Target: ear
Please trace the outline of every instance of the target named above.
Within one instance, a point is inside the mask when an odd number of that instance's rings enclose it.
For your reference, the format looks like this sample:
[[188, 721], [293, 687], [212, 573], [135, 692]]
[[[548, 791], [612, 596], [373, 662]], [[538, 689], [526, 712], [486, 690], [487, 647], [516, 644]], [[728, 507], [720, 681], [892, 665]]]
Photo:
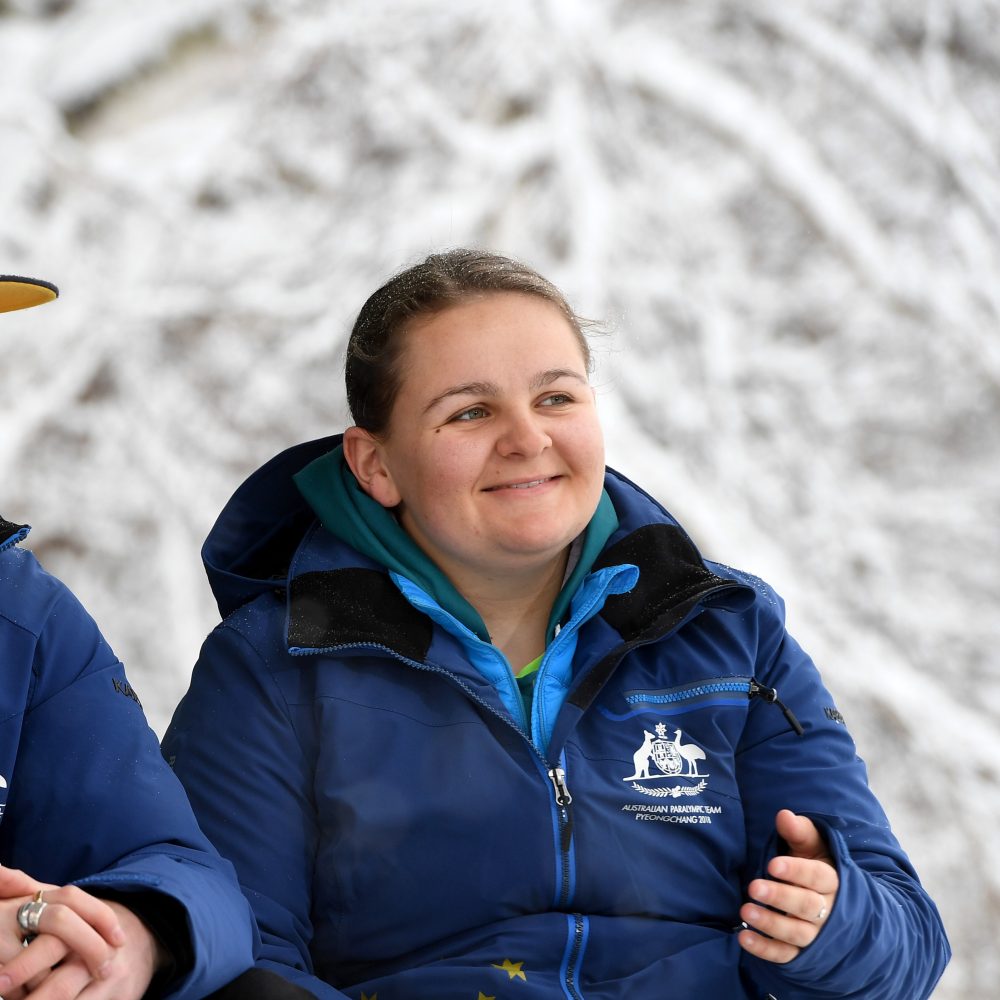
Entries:
[[393, 508], [401, 502], [401, 498], [385, 460], [380, 440], [370, 432], [353, 425], [345, 430], [343, 438], [344, 455], [349, 467], [365, 493], [387, 508]]

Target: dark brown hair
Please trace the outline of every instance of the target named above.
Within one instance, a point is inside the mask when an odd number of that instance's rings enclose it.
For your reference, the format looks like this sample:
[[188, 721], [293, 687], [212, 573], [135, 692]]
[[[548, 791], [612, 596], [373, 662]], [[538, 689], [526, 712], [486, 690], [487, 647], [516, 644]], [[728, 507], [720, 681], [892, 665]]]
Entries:
[[456, 249], [429, 256], [423, 261], [400, 272], [374, 292], [363, 305], [353, 327], [348, 344], [345, 368], [347, 399], [353, 421], [358, 426], [375, 434], [385, 432], [401, 380], [400, 362], [407, 328], [415, 320], [431, 316], [448, 308], [487, 294], [510, 292], [533, 295], [548, 301], [559, 309], [576, 335], [589, 372], [592, 357], [583, 329], [587, 322], [576, 315], [558, 288], [530, 267], [518, 261], [485, 251], [469, 249]]

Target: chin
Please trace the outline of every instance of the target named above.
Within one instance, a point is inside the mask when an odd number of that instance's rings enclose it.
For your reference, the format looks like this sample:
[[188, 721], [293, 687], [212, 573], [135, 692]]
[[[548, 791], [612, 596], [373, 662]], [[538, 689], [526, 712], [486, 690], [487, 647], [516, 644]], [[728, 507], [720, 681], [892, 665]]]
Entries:
[[537, 563], [542, 565], [549, 561], [557, 558], [569, 547], [576, 535], [569, 537], [562, 534], [556, 538], [540, 538], [511, 540], [504, 548], [505, 553], [510, 557], [524, 563]]

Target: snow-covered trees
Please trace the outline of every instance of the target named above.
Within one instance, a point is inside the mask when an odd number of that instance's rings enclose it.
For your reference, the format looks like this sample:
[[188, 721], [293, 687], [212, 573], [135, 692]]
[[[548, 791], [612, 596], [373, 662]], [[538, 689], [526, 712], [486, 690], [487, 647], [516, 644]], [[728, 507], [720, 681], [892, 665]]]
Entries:
[[744, 2], [737, 0], [521, 0], [443, 5], [433, 0], [65, 0], [59, 4], [11, 0], [0, 6], [0, 269], [53, 279], [64, 292], [58, 304], [5, 318], [0, 331], [0, 511], [36, 525], [32, 545], [83, 597], [126, 662], [155, 728], [162, 730], [214, 613], [196, 553], [215, 514], [245, 472], [280, 447], [343, 425], [340, 353], [354, 311], [385, 274], [434, 247], [478, 242], [525, 258], [561, 284], [582, 312], [608, 322], [597, 375], [612, 461], [651, 488], [691, 527], [707, 554], [764, 574], [788, 597], [793, 628], [820, 663], [902, 837], [941, 904], [961, 952], [937, 996], [988, 995], [997, 977], [1000, 874], [988, 848], [1000, 801], [1000, 700], [995, 682], [1000, 631], [1000, 335], [1000, 4], [995, 0]]

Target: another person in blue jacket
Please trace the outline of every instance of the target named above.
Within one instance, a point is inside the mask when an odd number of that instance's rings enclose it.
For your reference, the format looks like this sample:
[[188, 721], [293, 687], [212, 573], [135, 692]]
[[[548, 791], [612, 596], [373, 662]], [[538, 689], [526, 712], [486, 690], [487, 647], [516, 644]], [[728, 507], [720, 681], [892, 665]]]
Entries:
[[[166, 996], [199, 1000], [253, 964], [253, 919], [228, 862], [222, 860], [199, 829], [182, 788], [164, 761], [124, 669], [85, 610], [62, 583], [45, 572], [31, 554], [18, 545], [29, 529], [0, 519], [0, 767], [0, 996], [15, 1000], [29, 992], [33, 1000], [134, 1000]], [[0, 313], [55, 299], [56, 287], [31, 279], [0, 276]]]
[[639, 487], [606, 468], [581, 322], [550, 282], [514, 260], [461, 249], [432, 257], [389, 280], [362, 307], [347, 350], [347, 393], [355, 424], [342, 435], [292, 448], [252, 475], [225, 508], [202, 553], [225, 621], [210, 636], [163, 744], [205, 829], [236, 868], [263, 935], [262, 963], [324, 998], [399, 1000], [579, 998], [921, 998], [929, 995], [950, 955], [941, 922], [868, 786], [864, 765], [812, 662], [785, 630], [781, 599], [759, 579], [703, 559], [676, 521]]

